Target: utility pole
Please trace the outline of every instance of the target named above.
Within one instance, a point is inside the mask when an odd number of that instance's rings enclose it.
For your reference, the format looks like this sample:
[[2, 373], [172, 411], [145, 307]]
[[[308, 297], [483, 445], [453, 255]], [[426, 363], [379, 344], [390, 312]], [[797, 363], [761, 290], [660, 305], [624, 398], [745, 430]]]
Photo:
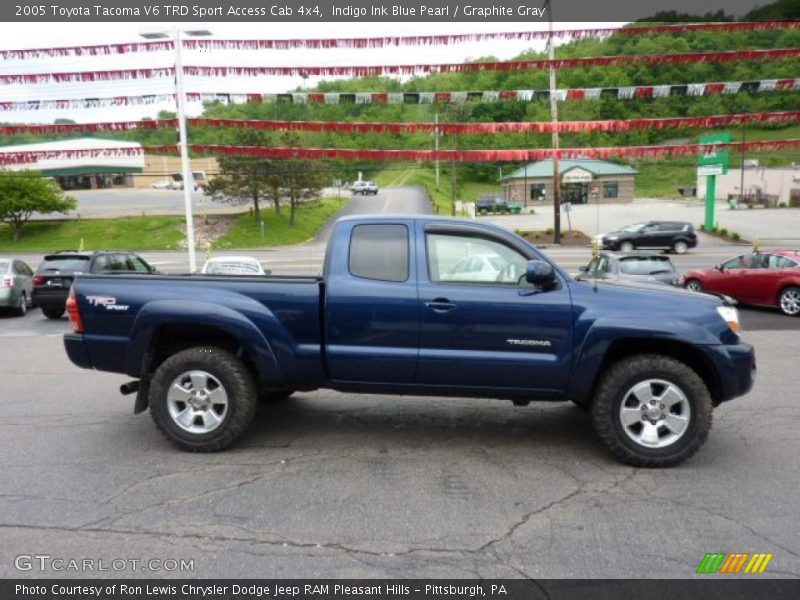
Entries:
[[[554, 225], [554, 243], [558, 244], [561, 240], [561, 223], [560, 214], [561, 196], [560, 173], [560, 163], [558, 155], [559, 147], [559, 135], [556, 129], [558, 121], [558, 109], [556, 95], [556, 75], [554, 66], [551, 63], [549, 71], [551, 119], [554, 126], [552, 137], [553, 159], [553, 189]], [[555, 51], [553, 33], [553, 23], [552, 4], [551, 0], [547, 0], [546, 5], [548, 10], [549, 22], [549, 39], [548, 44], [549, 58], [552, 62], [555, 58]]]
[[451, 216], [456, 216], [456, 195], [457, 197], [456, 188], [457, 184], [455, 155], [457, 135], [452, 136], [453, 155], [451, 161]]
[[[743, 148], [741, 153], [740, 176], [740, 193], [737, 205], [738, 204], [743, 206], [744, 197], [745, 191], [744, 187], [745, 175], [745, 154]], [[743, 126], [742, 135], [742, 149], [746, 141], [746, 122]]]
[[439, 145], [439, 127], [438, 129], [439, 118], [438, 111], [434, 116], [434, 149], [436, 153], [435, 166], [435, 180], [436, 190], [439, 191], [440, 185], [440, 162], [438, 157]]

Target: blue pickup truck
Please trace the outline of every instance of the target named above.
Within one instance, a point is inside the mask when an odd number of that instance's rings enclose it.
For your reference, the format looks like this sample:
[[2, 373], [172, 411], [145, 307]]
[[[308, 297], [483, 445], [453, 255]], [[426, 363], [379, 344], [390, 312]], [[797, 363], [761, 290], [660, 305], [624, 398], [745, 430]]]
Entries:
[[571, 401], [591, 412], [596, 431], [613, 454], [628, 464], [650, 467], [672, 466], [693, 455], [708, 437], [713, 407], [750, 391], [755, 375], [754, 350], [739, 339], [737, 310], [722, 298], [684, 290], [608, 282], [576, 281], [521, 238], [502, 228], [463, 220], [428, 217], [361, 216], [339, 219], [332, 232], [321, 277], [170, 276], [164, 275], [79, 276], [66, 306], [74, 333], [65, 334], [65, 349], [76, 366], [130, 375], [134, 380], [121, 386], [122, 393], [136, 394], [135, 413], [149, 409], [156, 426], [176, 445], [190, 451], [218, 451], [228, 446], [248, 430], [259, 401], [284, 399], [296, 391], [330, 388], [348, 393], [403, 394], [507, 399], [523, 406], [532, 400]]

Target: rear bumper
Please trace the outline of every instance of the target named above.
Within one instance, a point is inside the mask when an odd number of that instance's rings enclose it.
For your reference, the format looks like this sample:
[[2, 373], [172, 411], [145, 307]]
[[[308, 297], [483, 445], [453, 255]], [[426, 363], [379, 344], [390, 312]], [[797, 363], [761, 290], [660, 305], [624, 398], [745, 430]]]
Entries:
[[64, 334], [64, 344], [66, 352], [71, 362], [77, 366], [82, 368], [89, 369], [93, 368], [86, 349], [82, 335], [71, 333]]
[[746, 394], [752, 389], [756, 376], [755, 348], [750, 344], [740, 343], [733, 345], [707, 346], [705, 351], [716, 367], [719, 378], [719, 384], [720, 392], [718, 402], [724, 402]]
[[55, 307], [65, 308], [67, 299], [69, 292], [69, 288], [65, 289], [54, 290], [40, 289], [34, 288], [32, 295], [32, 299], [35, 305], [37, 306], [46, 308]]

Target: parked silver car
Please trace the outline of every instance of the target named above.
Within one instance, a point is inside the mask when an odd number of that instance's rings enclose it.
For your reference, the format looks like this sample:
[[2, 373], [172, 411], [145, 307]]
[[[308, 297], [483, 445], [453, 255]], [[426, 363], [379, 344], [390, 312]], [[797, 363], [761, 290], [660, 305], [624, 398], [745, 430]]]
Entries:
[[580, 278], [595, 279], [629, 280], [633, 281], [677, 286], [682, 285], [682, 277], [671, 261], [669, 257], [660, 253], [636, 252], [629, 253], [607, 252], [600, 252], [589, 264], [581, 268]]
[[17, 316], [24, 316], [28, 308], [32, 306], [33, 277], [34, 273], [28, 265], [19, 259], [0, 257], [0, 309], [12, 309]]

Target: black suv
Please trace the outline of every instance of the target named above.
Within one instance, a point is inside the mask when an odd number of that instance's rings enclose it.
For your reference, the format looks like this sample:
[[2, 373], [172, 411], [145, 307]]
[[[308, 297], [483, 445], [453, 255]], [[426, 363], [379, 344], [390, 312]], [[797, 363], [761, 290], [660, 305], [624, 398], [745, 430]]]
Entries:
[[648, 221], [628, 226], [618, 231], [604, 234], [600, 241], [602, 248], [627, 252], [640, 248], [663, 248], [682, 255], [690, 248], [697, 247], [697, 237], [692, 225], [687, 222], [661, 221]]
[[32, 297], [35, 305], [39, 306], [46, 317], [53, 319], [60, 319], [65, 311], [67, 298], [75, 276], [85, 273], [101, 273], [105, 274], [126, 273], [150, 274], [158, 272], [135, 253], [124, 251], [96, 251], [92, 252], [72, 251], [62, 251], [45, 256], [34, 275]]

